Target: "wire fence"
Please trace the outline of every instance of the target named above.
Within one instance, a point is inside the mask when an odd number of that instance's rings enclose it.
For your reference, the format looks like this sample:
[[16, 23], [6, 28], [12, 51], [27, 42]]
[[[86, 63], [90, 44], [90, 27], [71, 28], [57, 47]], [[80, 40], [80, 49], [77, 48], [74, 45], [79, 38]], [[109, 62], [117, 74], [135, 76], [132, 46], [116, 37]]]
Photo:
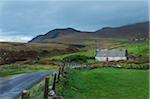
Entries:
[[[48, 76], [47, 75], [44, 79], [45, 84], [44, 82], [44, 87], [43, 94], [44, 92], [43, 97], [43, 99], [48, 99], [56, 94], [56, 84], [60, 81], [60, 77], [63, 77], [64, 75], [64, 68], [66, 67], [62, 66], [58, 68], [60, 69], [58, 71], [53, 73], [52, 75], [53, 79], [52, 77], [52, 82], [51, 86], [50, 83], [49, 80], [50, 82], [50, 77]], [[30, 95], [29, 97], [30, 94], [29, 91], [25, 90], [24, 90], [21, 95], [21, 99], [30, 99]]]

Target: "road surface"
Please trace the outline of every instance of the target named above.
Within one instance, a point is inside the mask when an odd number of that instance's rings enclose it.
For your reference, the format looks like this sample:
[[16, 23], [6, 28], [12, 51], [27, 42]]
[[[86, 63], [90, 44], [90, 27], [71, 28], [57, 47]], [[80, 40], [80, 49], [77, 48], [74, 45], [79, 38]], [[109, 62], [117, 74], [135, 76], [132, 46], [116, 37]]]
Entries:
[[21, 76], [25, 74], [16, 74], [18, 75], [13, 75], [2, 77], [0, 77], [0, 83], [5, 81], [13, 79], [20, 76]]
[[10, 80], [5, 81], [0, 83], [0, 99], [17, 99], [18, 96], [21, 95], [21, 94], [23, 90], [31, 88], [33, 85], [39, 82], [46, 76], [50, 74], [53, 74], [53, 71], [50, 71], [46, 72], [39, 72], [27, 74], [20, 76]]

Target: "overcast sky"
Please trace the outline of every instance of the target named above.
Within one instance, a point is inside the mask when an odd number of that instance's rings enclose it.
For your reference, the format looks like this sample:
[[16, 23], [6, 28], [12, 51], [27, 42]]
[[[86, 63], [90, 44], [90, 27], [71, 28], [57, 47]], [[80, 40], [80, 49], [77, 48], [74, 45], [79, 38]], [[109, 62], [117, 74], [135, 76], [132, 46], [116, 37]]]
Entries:
[[0, 41], [17, 41], [22, 42], [27, 41], [31, 39], [39, 34], [44, 34], [49, 31], [56, 28], [64, 28], [71, 27], [79, 30], [88, 31], [94, 31], [106, 26], [111, 26], [113, 27], [125, 25], [139, 22], [148, 21], [148, 0], [98, 0], [96, 1], [92, 0], [80, 1], [82, 0], [67, 1], [61, 0], [63, 1], [45, 0], [47, 1], [39, 0], [0, 0]]

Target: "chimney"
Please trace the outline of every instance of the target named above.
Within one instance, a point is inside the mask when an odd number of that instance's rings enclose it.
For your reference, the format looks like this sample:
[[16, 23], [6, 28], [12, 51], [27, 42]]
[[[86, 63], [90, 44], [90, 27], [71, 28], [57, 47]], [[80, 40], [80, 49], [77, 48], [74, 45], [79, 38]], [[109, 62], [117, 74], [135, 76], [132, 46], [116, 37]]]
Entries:
[[96, 49], [96, 56], [98, 56], [100, 52], [100, 50], [98, 49]]

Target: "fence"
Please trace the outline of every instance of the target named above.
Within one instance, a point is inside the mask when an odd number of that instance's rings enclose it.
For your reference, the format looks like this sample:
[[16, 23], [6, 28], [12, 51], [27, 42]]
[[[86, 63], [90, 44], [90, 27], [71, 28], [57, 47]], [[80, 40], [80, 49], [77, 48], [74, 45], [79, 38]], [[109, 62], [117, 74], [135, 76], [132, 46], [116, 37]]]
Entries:
[[[61, 66], [63, 67], [59, 67], [59, 71], [52, 74], [53, 76], [53, 82], [51, 86], [49, 88], [49, 79], [51, 79], [47, 76], [46, 75], [45, 80], [44, 91], [43, 89], [44, 94], [43, 98], [46, 99], [47, 99], [51, 96], [54, 96], [56, 92], [55, 88], [56, 90], [56, 82], [57, 84], [60, 80], [60, 76], [62, 76], [63, 78], [65, 71], [64, 70], [65, 66]], [[29, 93], [30, 95], [29, 91], [25, 90], [24, 90], [21, 95], [21, 99], [29, 99]]]
[[[53, 96], [54, 94], [55, 96], [56, 90], [55, 92], [56, 82], [57, 84], [60, 80], [61, 79], [59, 78], [64, 76], [64, 66], [60, 66], [58, 71], [54, 72], [55, 71], [42, 72], [38, 72], [25, 75], [20, 76], [15, 78], [11, 80], [10, 80], [0, 83], [0, 99], [29, 99], [31, 97], [34, 99], [35, 99], [34, 96], [36, 96], [37, 97], [40, 96], [41, 99], [48, 99], [49, 95]], [[39, 90], [39, 88], [43, 90], [43, 92], [42, 93], [37, 91]], [[39, 83], [38, 85], [34, 86], [35, 84]], [[38, 94], [40, 93], [40, 95], [36, 95], [38, 92]], [[44, 86], [44, 91], [43, 89]], [[53, 77], [50, 77], [51, 76]]]

